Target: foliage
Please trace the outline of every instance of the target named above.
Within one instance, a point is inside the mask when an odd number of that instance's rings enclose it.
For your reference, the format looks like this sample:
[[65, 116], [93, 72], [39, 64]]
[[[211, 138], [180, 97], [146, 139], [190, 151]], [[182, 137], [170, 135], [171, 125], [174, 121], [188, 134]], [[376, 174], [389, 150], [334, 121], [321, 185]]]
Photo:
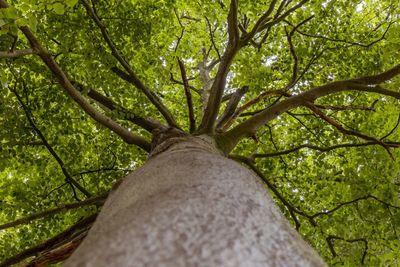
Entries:
[[[206, 108], [210, 87], [228, 56], [224, 54], [234, 41], [228, 41], [232, 35], [228, 30], [229, 13], [235, 1], [131, 0], [118, 1], [38, 0], [11, 0], [9, 8], [0, 8], [0, 52], [0, 111], [0, 220], [1, 224], [67, 203], [84, 200], [87, 196], [74, 185], [74, 180], [94, 197], [107, 192], [115, 182], [142, 164], [148, 155], [144, 150], [121, 139], [112, 128], [92, 119], [71, 97], [46, 61], [45, 56], [27, 40], [26, 29], [30, 29], [75, 87], [100, 113], [104, 113], [126, 129], [150, 141], [152, 134], [131, 118], [143, 117], [164, 122], [166, 117], [135, 82], [127, 82], [116, 74], [115, 67], [130, 73], [121, 66], [112, 47], [123, 57], [143, 83], [163, 104], [180, 127], [189, 133], [188, 107], [184, 87], [191, 93], [196, 122], [199, 126]], [[261, 124], [254, 135], [244, 133], [232, 153], [247, 157], [244, 161], [257, 168], [279, 195], [274, 195], [283, 212], [310, 244], [333, 266], [397, 266], [399, 260], [400, 242], [400, 167], [398, 163], [400, 132], [398, 128], [400, 117], [398, 100], [387, 95], [367, 91], [363, 89], [340, 92], [316, 99], [312, 105], [298, 105]], [[227, 84], [222, 89], [225, 96], [245, 86], [249, 88], [241, 98], [235, 113], [214, 134], [222, 136], [255, 114], [284, 100], [328, 83], [381, 73], [394, 67], [400, 60], [400, 25], [397, 0], [338, 1], [334, 0], [296, 1], [255, 1], [239, 1], [237, 8], [238, 31], [250, 33], [261, 16], [273, 2], [277, 3], [271, 15], [270, 22], [289, 11], [288, 16], [254, 35], [227, 64]], [[0, 231], [0, 261], [50, 238], [85, 217], [96, 212], [98, 206], [84, 206]], [[400, 78], [394, 77], [378, 83], [389, 90], [399, 93]], [[105, 104], [90, 98], [95, 90], [114, 102], [114, 109], [104, 108]], [[112, 43], [108, 44], [87, 3], [98, 16]], [[218, 112], [220, 118], [230, 102], [225, 100]], [[342, 126], [323, 119], [319, 111]], [[186, 76], [182, 74], [178, 59], [182, 61]]]

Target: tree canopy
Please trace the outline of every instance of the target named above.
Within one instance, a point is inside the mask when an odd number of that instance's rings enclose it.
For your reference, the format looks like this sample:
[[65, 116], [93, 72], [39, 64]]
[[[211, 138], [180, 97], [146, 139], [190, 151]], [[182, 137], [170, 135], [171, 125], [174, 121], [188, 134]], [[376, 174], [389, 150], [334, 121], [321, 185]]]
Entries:
[[0, 259], [33, 260], [32, 255], [47, 260], [45, 250], [49, 253], [80, 239], [86, 233], [112, 185], [145, 162], [155, 132], [171, 127], [188, 133], [213, 135], [221, 148], [228, 156], [245, 164], [259, 175], [290, 222], [330, 265], [359, 266], [396, 266], [400, 257], [400, 151], [400, 108], [400, 20], [398, 0], [371, 0], [349, 1], [325, 0], [213, 1], [155, 0], [8, 0], [0, 0], [0, 226]]

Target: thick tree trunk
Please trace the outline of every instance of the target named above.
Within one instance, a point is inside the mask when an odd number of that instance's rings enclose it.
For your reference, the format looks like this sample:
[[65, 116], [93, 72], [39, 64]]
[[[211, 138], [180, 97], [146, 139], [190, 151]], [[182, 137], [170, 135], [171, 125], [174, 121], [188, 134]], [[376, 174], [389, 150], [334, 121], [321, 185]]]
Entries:
[[276, 206], [257, 176], [243, 166], [219, 154], [207, 140], [190, 137], [180, 142], [163, 144], [158, 147], [159, 154], [153, 156], [144, 166], [125, 178], [121, 185], [111, 193], [89, 235], [68, 261], [65, 266], [187, 266], [303, 266], [325, 266], [324, 262], [288, 223]]

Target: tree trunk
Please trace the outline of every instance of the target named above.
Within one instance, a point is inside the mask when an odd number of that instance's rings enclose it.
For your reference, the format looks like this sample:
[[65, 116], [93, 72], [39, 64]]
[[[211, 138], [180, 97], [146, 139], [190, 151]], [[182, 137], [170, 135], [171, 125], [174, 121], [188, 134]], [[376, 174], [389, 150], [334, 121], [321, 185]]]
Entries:
[[237, 163], [221, 155], [206, 138], [188, 137], [170, 139], [157, 147], [158, 154], [152, 156], [144, 166], [127, 176], [118, 188], [111, 193], [88, 236], [64, 266], [172, 266], [264, 266], [325, 266], [324, 262], [290, 225], [278, 209], [261, 182], [251, 171]]

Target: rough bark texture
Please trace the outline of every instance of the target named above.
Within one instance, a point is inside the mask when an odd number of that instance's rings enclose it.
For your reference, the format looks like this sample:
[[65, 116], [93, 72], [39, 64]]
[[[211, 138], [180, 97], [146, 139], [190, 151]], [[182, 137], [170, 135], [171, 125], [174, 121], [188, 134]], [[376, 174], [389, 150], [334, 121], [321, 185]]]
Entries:
[[117, 189], [111, 193], [88, 236], [70, 259], [66, 262], [65, 266], [197, 266], [277, 266], [325, 266], [324, 262], [288, 223], [278, 209], [258, 178], [250, 171], [237, 163], [222, 156], [204, 139], [190, 137], [181, 142], [174, 142], [159, 154], [155, 155], [142, 167], [127, 177]]

